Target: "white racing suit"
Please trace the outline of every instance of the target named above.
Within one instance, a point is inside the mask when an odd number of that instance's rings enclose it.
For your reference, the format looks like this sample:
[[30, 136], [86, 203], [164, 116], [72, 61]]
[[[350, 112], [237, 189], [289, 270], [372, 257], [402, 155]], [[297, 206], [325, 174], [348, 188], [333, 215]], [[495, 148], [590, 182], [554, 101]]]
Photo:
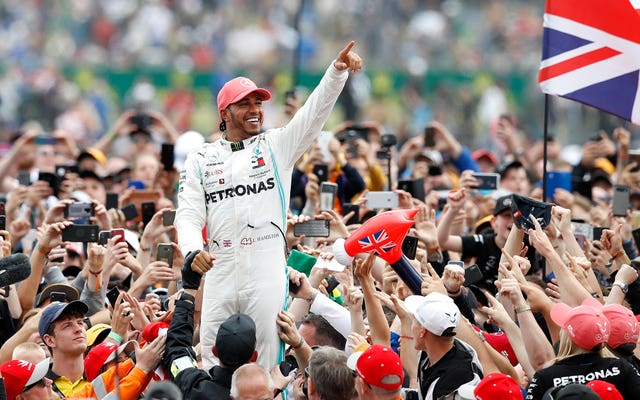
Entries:
[[241, 142], [233, 143], [223, 138], [190, 153], [181, 172], [177, 214], [175, 220], [182, 254], [203, 248], [201, 231], [206, 224], [210, 252], [216, 255], [213, 268], [205, 275], [200, 333], [204, 369], [208, 369], [217, 362], [211, 351], [220, 324], [230, 315], [239, 312], [248, 314], [256, 322], [258, 362], [269, 369], [282, 360], [284, 347], [277, 334], [277, 313], [285, 307], [288, 293], [285, 253], [286, 212], [288, 208], [292, 171], [295, 163], [318, 135], [330, 113], [348, 77], [348, 71], [338, 71], [332, 63], [319, 84], [285, 128], [272, 129]]

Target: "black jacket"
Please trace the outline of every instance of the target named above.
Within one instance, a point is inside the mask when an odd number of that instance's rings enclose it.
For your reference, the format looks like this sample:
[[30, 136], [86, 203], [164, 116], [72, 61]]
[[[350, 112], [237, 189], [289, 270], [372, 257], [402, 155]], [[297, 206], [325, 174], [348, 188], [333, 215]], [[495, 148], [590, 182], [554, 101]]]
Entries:
[[[174, 378], [172, 373], [169, 374], [174, 382], [182, 392], [185, 400], [207, 400], [230, 399], [231, 378], [233, 371], [219, 366], [214, 366], [208, 373], [204, 370], [195, 367], [182, 370]], [[194, 305], [190, 302], [178, 299], [175, 303], [174, 315], [167, 334], [166, 348], [163, 360], [163, 364], [167, 371], [171, 371], [171, 366], [174, 361], [186, 355], [195, 361], [196, 356], [192, 347], [194, 320]]]
[[572, 383], [583, 384], [593, 380], [602, 380], [613, 384], [626, 400], [637, 399], [640, 392], [640, 375], [630, 363], [622, 359], [610, 358], [603, 358], [597, 353], [589, 353], [576, 355], [559, 361], [554, 364], [535, 373], [529, 385], [527, 393], [526, 400], [537, 400], [542, 399], [545, 392], [552, 387], [565, 386]]

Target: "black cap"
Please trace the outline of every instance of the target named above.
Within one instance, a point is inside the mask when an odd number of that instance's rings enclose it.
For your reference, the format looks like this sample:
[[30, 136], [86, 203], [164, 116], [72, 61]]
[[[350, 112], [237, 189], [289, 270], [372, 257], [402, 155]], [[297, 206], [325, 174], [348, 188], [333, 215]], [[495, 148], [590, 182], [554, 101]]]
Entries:
[[581, 384], [570, 384], [562, 387], [553, 387], [546, 391], [542, 398], [544, 400], [600, 400], [600, 397], [588, 386]]
[[256, 326], [253, 320], [247, 314], [236, 314], [231, 316], [220, 325], [216, 338], [216, 348], [218, 356], [221, 362], [227, 366], [236, 367], [246, 363], [250, 360], [255, 350], [256, 342]]
[[512, 200], [512, 196], [510, 195], [505, 195], [507, 196], [503, 196], [498, 199], [494, 208], [493, 215], [496, 216], [506, 210], [511, 210]]
[[501, 179], [505, 177], [504, 176], [509, 169], [518, 168], [523, 168], [524, 166], [521, 162], [517, 160], [512, 161], [504, 164], [498, 167], [497, 170], [500, 175]]

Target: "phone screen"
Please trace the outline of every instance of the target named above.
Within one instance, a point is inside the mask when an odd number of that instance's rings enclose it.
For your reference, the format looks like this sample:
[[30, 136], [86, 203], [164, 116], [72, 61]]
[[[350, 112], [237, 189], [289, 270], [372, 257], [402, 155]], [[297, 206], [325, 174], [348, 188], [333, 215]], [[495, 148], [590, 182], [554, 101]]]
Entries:
[[107, 292], [106, 296], [108, 300], [112, 307], [113, 308], [115, 308], [116, 302], [119, 296], [120, 292], [120, 291], [117, 286], [115, 286]]

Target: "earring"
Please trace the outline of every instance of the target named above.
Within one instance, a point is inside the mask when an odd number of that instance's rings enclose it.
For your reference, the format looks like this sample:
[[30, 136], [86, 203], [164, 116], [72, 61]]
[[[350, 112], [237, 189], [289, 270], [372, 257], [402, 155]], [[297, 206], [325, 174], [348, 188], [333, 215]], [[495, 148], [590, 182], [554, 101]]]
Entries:
[[222, 132], [224, 132], [226, 129], [226, 120], [225, 122], [224, 120], [220, 122], [219, 126], [219, 130]]

